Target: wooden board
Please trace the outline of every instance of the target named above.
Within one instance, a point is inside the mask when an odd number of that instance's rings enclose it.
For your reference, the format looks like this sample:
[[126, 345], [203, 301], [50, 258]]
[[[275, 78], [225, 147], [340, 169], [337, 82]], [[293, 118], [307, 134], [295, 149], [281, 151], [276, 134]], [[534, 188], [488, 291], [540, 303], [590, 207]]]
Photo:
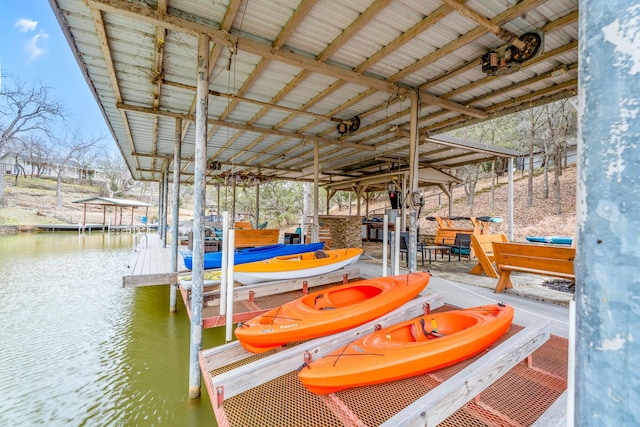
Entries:
[[443, 383], [438, 386], [386, 421], [382, 426], [387, 427], [436, 426], [459, 409], [546, 342], [550, 338], [549, 327], [549, 322], [535, 326], [528, 327], [508, 339]]
[[252, 247], [270, 245], [278, 243], [280, 230], [278, 229], [237, 229], [235, 232], [235, 238], [234, 242], [236, 248]]
[[217, 375], [210, 374], [211, 371], [255, 355], [243, 349], [238, 341], [200, 352], [201, 364], [204, 368], [203, 374], [210, 379], [212, 385], [217, 394], [224, 393], [223, 399], [227, 399], [287, 373], [296, 370], [305, 362], [304, 356], [306, 352], [314, 358], [319, 358], [365, 334], [369, 331], [373, 331], [376, 326], [386, 327], [422, 314], [426, 303], [433, 309], [444, 305], [444, 299], [441, 294], [435, 293], [414, 299], [388, 314], [368, 323], [341, 333], [312, 340], [270, 355], [234, 369]]

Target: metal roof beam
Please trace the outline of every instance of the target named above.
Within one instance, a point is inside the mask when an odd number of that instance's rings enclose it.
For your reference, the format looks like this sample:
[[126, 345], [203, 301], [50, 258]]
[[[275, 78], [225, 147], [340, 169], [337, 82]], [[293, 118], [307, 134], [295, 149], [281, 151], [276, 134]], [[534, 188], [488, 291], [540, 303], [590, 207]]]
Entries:
[[[290, 132], [260, 127], [214, 119], [209, 118], [206, 123], [238, 130], [242, 130], [254, 132], [262, 134], [267, 134], [293, 138], [300, 139], [316, 140], [325, 144], [335, 145], [362, 150], [375, 151], [375, 147], [367, 145], [357, 144], [309, 135], [299, 134], [294, 132]], [[124, 103], [117, 103], [116, 106], [118, 109], [146, 114], [175, 118], [181, 118], [184, 120], [194, 120], [193, 116], [188, 114], [126, 104]]]
[[90, 6], [109, 13], [113, 13], [155, 26], [160, 26], [173, 31], [189, 34], [196, 37], [200, 34], [205, 34], [211, 37], [215, 42], [269, 59], [285, 63], [292, 66], [330, 76], [336, 78], [389, 93], [409, 93], [412, 89], [401, 86], [395, 83], [369, 76], [338, 66], [320, 62], [314, 57], [303, 56], [285, 49], [275, 49], [271, 45], [245, 37], [232, 34], [205, 24], [195, 22], [151, 8], [121, 0], [86, 0]]

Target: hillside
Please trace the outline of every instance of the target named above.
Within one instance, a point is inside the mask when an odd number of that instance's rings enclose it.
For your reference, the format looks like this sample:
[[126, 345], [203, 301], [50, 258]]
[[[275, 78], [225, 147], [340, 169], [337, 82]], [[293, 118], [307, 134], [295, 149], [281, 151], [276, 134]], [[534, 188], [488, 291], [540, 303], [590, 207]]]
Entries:
[[[543, 177], [541, 172], [534, 176], [534, 202], [531, 208], [527, 207], [528, 181], [527, 176], [518, 172], [514, 174], [514, 241], [524, 241], [526, 235], [576, 235], [576, 193], [577, 181], [575, 165], [570, 165], [560, 178], [562, 209], [561, 214], [554, 214], [553, 198], [543, 199]], [[508, 234], [508, 205], [507, 193], [508, 187], [506, 177], [502, 177], [500, 182], [495, 188], [493, 210], [491, 206], [490, 180], [486, 179], [478, 182], [472, 211], [466, 200], [463, 187], [456, 188], [453, 193], [454, 202], [451, 217], [484, 216], [502, 217], [504, 222], [491, 224], [490, 232]], [[426, 192], [425, 197], [425, 205], [420, 216], [419, 223], [421, 234], [435, 234], [438, 223], [424, 219], [428, 216], [437, 216], [448, 217], [448, 199], [442, 194], [441, 203], [438, 207], [438, 198], [434, 193]], [[382, 197], [369, 205], [369, 211], [380, 216], [389, 205], [388, 197]], [[469, 227], [469, 221], [458, 221], [455, 226]], [[335, 210], [331, 214], [348, 214], [348, 208], [339, 211]], [[350, 211], [355, 214], [355, 204]], [[548, 179], [552, 180], [552, 171]], [[548, 191], [552, 195], [552, 186]]]
[[[75, 223], [82, 222], [84, 214], [83, 205], [72, 203], [76, 200], [102, 194], [104, 188], [81, 185], [63, 184], [62, 209], [56, 209], [55, 181], [43, 179], [19, 178], [16, 186], [13, 176], [5, 179], [5, 208], [0, 209], [0, 225], [32, 226], [36, 224]], [[569, 166], [564, 172], [561, 178], [562, 202], [562, 214], [553, 214], [552, 199], [542, 199], [542, 175], [537, 175], [534, 180], [534, 207], [527, 208], [527, 178], [519, 173], [515, 173], [514, 200], [514, 210], [515, 240], [522, 241], [526, 235], [574, 235], [576, 223], [575, 209], [576, 197], [576, 166]], [[480, 181], [477, 186], [473, 212], [466, 203], [463, 187], [454, 190], [454, 199], [453, 216], [499, 216], [504, 218], [504, 223], [491, 225], [491, 232], [507, 232], [507, 191], [506, 178], [502, 178], [495, 191], [495, 207], [491, 209], [490, 181], [486, 180]], [[424, 219], [425, 216], [448, 216], [447, 197], [441, 197], [441, 207], [436, 206], [438, 198], [427, 191], [420, 220], [421, 234], [435, 234], [436, 222]], [[103, 223], [103, 210], [99, 207], [89, 207], [87, 211], [87, 223]], [[388, 205], [388, 198], [380, 197], [377, 203], [370, 203], [370, 212], [382, 213]], [[333, 210], [332, 214], [347, 214], [348, 210]], [[137, 209], [135, 215], [144, 215], [143, 210]], [[181, 209], [181, 217], [190, 213]], [[352, 213], [356, 212], [354, 205]]]

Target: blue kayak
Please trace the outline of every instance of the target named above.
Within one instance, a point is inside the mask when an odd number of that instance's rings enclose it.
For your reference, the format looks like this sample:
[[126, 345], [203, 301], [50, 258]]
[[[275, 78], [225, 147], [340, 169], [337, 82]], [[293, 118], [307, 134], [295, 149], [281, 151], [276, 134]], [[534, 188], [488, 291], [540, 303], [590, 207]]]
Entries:
[[[239, 249], [234, 252], [234, 265], [260, 261], [278, 256], [291, 255], [307, 252], [313, 252], [324, 248], [324, 242], [306, 244], [278, 244]], [[205, 252], [204, 257], [204, 269], [220, 268], [222, 260], [222, 252]], [[180, 252], [183, 257], [185, 267], [190, 270], [192, 269], [192, 251], [188, 250], [181, 250]]]
[[526, 240], [530, 242], [541, 243], [556, 244], [571, 245], [573, 242], [573, 238], [570, 236], [526, 236]]

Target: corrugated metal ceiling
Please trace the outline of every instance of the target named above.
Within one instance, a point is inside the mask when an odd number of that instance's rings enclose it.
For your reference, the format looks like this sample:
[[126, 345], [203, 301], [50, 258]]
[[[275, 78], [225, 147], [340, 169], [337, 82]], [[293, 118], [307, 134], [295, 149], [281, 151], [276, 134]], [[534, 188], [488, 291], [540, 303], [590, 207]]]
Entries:
[[[275, 178], [312, 179], [314, 141], [319, 141], [321, 182], [347, 180], [387, 171], [392, 167], [408, 163], [410, 93], [420, 93], [420, 161], [444, 170], [463, 164], [513, 153], [467, 145], [459, 141], [438, 141], [437, 133], [576, 94], [577, 87], [578, 41], [578, 0], [383, 0], [238, 0], [49, 0], [135, 180], [160, 180], [161, 171], [170, 165], [175, 145], [176, 117], [182, 118], [182, 181], [192, 182], [194, 169], [194, 121], [197, 48], [196, 33], [204, 31], [212, 36], [211, 52], [208, 143], [207, 156], [223, 168], [207, 172], [211, 182], [222, 173], [255, 173]], [[542, 48], [518, 65], [510, 62], [491, 75], [482, 70], [480, 57], [492, 50], [502, 51], [509, 44], [504, 35], [510, 33], [518, 37], [530, 32], [542, 33]], [[335, 128], [340, 120], [350, 120], [356, 116], [361, 120], [358, 130], [341, 136]], [[567, 71], [554, 77], [550, 73], [562, 65]], [[500, 39], [493, 30], [505, 29]], [[434, 155], [446, 149], [446, 156]]]

